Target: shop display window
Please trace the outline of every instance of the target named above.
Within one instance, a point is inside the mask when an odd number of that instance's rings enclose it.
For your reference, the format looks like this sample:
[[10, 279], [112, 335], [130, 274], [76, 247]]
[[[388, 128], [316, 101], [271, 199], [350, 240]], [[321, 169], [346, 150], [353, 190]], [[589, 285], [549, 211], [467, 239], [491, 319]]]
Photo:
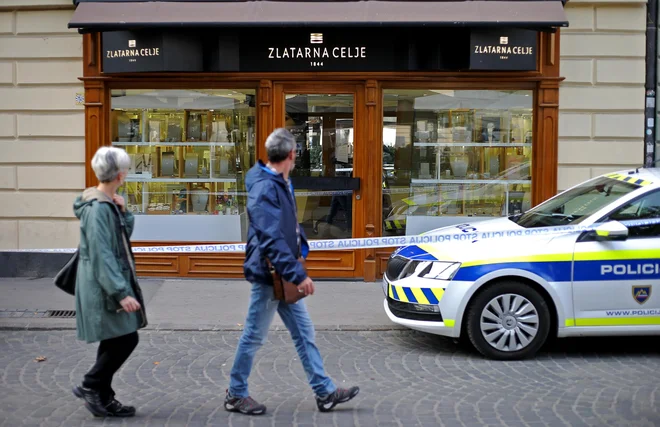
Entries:
[[474, 90], [384, 90], [383, 166], [383, 230], [385, 235], [402, 234], [419, 234], [439, 227], [523, 212], [531, 207], [531, 164], [533, 144], [533, 91]]
[[126, 182], [120, 191], [127, 203], [127, 208], [136, 215], [136, 226], [132, 239], [140, 241], [245, 241], [247, 228], [245, 174], [255, 162], [255, 91], [241, 89], [229, 90], [112, 90], [111, 143], [126, 150], [132, 160]]
[[[287, 129], [295, 136], [297, 153], [296, 166], [291, 175], [294, 185], [300, 225], [310, 239], [330, 239], [349, 238], [353, 236], [353, 191], [344, 187], [347, 181], [354, 177], [354, 110], [355, 102], [353, 94], [315, 94], [287, 94], [285, 103], [286, 111], [285, 121]], [[319, 181], [329, 183], [330, 187], [317, 187]]]

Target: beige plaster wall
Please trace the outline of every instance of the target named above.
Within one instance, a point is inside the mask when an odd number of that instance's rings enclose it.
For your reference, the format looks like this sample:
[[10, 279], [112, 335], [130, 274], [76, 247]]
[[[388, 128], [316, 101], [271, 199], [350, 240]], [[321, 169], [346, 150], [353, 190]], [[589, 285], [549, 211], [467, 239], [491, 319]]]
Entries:
[[78, 234], [78, 222], [73, 215], [72, 202], [84, 185], [84, 123], [83, 106], [76, 102], [76, 94], [83, 94], [82, 84], [78, 79], [82, 72], [82, 38], [76, 31], [68, 30], [67, 25], [73, 11], [71, 0], [0, 0], [0, 201], [0, 248], [64, 248], [77, 246]]
[[561, 75], [567, 78], [560, 87], [559, 150], [558, 190], [562, 190], [589, 178], [614, 170], [643, 165], [645, 54], [646, 0], [600, 0], [596, 1], [570, 0], [565, 8], [569, 21], [569, 28], [561, 31]]

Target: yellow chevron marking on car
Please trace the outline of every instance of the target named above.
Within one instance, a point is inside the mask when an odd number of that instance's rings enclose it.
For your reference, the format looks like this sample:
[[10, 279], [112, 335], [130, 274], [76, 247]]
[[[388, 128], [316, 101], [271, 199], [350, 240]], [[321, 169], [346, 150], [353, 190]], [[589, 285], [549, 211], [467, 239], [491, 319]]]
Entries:
[[405, 221], [398, 220], [395, 220], [391, 221], [385, 221], [385, 228], [388, 230], [392, 230], [394, 229], [401, 230], [405, 229]]
[[575, 326], [575, 319], [572, 318], [568, 319], [569, 318], [565, 319], [565, 326], [567, 327], [571, 327]]
[[[419, 304], [423, 304], [428, 305], [432, 304], [424, 294], [424, 291], [421, 289], [425, 289], [433, 293], [433, 294], [439, 302], [444, 294], [444, 290], [441, 288], [422, 288], [404, 287], [411, 291]], [[392, 299], [403, 302], [410, 302], [404, 291], [403, 286], [396, 286], [390, 284], [388, 287], [388, 296]], [[396, 298], [392, 290], [393, 287], [396, 292]]]
[[394, 286], [395, 290], [397, 294], [398, 298], [397, 300], [403, 302], [409, 302], [409, 301], [403, 290], [403, 287], [401, 286]]
[[435, 295], [439, 302], [441, 300], [444, 294], [445, 290], [440, 288], [431, 288], [432, 293]]
[[627, 326], [660, 325], [660, 316], [650, 316], [648, 317], [631, 317], [609, 318], [576, 318], [575, 320], [576, 326]]
[[411, 291], [415, 297], [418, 303], [423, 304], [430, 304], [429, 300], [426, 297], [423, 292], [420, 288], [410, 288]]
[[444, 319], [444, 323], [446, 327], [454, 327], [455, 325], [455, 320], [451, 319]]
[[644, 186], [652, 184], [653, 182], [633, 177], [629, 175], [625, 175], [616, 173], [611, 173], [613, 174], [604, 175], [609, 178], [629, 183], [640, 186]]

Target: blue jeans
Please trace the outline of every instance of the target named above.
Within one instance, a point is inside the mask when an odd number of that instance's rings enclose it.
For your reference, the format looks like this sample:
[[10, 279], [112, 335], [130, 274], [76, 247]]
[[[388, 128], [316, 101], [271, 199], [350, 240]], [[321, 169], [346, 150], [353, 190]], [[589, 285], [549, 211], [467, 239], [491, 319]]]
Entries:
[[251, 371], [256, 352], [265, 342], [276, 310], [289, 331], [306, 374], [310, 385], [317, 396], [324, 397], [334, 392], [336, 387], [330, 378], [325, 374], [321, 355], [315, 343], [315, 330], [303, 299], [294, 304], [288, 304], [274, 299], [272, 286], [255, 283], [252, 286], [251, 297], [247, 317], [242, 335], [239, 342], [231, 372], [229, 391], [232, 396], [243, 398], [249, 396], [247, 381]]

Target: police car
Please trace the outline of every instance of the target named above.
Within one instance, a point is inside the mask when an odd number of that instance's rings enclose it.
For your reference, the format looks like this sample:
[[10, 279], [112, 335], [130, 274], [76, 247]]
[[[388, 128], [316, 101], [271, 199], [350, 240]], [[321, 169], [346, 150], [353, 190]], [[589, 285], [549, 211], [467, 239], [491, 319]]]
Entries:
[[[437, 229], [424, 235], [443, 237], [445, 242], [405, 246], [398, 249], [389, 258], [383, 281], [384, 309], [391, 321], [415, 330], [462, 339], [467, 338], [477, 350], [487, 357], [502, 360], [520, 359], [534, 355], [549, 337], [660, 334], [660, 283], [660, 168], [642, 168], [597, 177], [567, 190], [522, 214]], [[584, 231], [545, 233], [563, 226]]]

